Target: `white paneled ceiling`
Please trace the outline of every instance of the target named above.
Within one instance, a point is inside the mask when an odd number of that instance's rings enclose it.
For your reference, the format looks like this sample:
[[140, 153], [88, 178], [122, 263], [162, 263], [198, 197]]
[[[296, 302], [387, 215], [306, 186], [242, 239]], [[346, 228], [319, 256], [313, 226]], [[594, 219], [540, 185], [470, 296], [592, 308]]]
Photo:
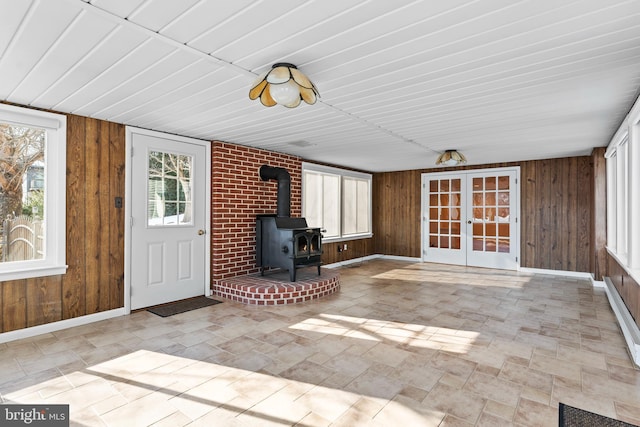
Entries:
[[[452, 147], [461, 150], [472, 164], [586, 155], [596, 146], [605, 146], [637, 97], [640, 86], [640, 0], [535, 0], [527, 1], [505, 0], [392, 1], [383, 0], [0, 0], [0, 99], [12, 102], [209, 140], [225, 141], [293, 154], [308, 159], [375, 172], [433, 167], [438, 153]], [[247, 97], [255, 76], [278, 62], [293, 62], [317, 85], [321, 95], [320, 102], [291, 109], [279, 106], [267, 108]]]

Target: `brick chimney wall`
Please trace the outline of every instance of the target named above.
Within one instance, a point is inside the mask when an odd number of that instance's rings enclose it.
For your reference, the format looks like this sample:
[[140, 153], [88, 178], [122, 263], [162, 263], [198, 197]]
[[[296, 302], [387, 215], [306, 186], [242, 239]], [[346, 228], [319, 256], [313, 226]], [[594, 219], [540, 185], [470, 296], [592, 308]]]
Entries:
[[257, 170], [264, 164], [287, 169], [291, 176], [291, 217], [301, 217], [301, 175], [302, 161], [299, 157], [254, 148], [219, 142], [212, 142], [212, 198], [211, 237], [211, 279], [214, 284], [221, 279], [255, 273], [259, 271], [255, 261], [255, 234], [256, 214], [275, 214], [277, 209], [277, 181], [261, 181]]

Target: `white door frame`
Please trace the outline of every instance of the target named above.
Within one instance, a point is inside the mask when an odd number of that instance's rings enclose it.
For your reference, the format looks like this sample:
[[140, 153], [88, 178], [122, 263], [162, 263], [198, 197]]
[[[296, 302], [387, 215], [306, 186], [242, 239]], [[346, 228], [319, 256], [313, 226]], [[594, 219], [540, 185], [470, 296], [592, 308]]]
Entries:
[[[425, 218], [427, 218], [429, 213], [425, 211], [425, 203], [424, 199], [426, 192], [425, 186], [426, 179], [429, 175], [454, 176], [460, 176], [469, 174], [480, 173], [502, 172], [507, 171], [515, 171], [517, 188], [516, 189], [517, 194], [516, 207], [516, 235], [513, 240], [515, 247], [516, 267], [516, 271], [520, 269], [521, 256], [520, 249], [521, 229], [522, 225], [521, 216], [521, 187], [520, 166], [512, 166], [508, 167], [489, 168], [479, 169], [468, 169], [453, 171], [444, 171], [440, 172], [436, 170], [429, 172], [421, 173], [421, 258], [422, 262], [427, 262], [425, 259], [425, 246], [428, 241], [428, 230], [425, 226]], [[462, 195], [463, 200], [466, 200], [466, 194]], [[461, 209], [466, 212], [466, 206]]]
[[[205, 202], [205, 236], [211, 236], [211, 145], [209, 141], [201, 140], [134, 127], [126, 126], [125, 147], [125, 225], [124, 272], [124, 306], [126, 314], [130, 314], [131, 310], [131, 273], [132, 253], [131, 248], [132, 218], [132, 195], [132, 150], [133, 134], [140, 134], [204, 146], [206, 151], [205, 168], [206, 179], [205, 186], [206, 199]], [[205, 280], [203, 294], [207, 296], [211, 295], [210, 284], [210, 263], [206, 261], [204, 274]], [[211, 248], [210, 237], [207, 237], [208, 242], [205, 246], [205, 259], [210, 260], [211, 256], [210, 252]]]

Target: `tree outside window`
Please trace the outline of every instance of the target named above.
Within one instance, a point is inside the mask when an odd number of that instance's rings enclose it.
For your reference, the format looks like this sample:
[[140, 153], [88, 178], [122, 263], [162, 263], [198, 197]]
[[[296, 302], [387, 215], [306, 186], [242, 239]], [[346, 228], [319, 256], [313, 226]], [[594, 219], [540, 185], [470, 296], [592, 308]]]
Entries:
[[43, 258], [42, 224], [44, 217], [44, 170], [46, 131], [42, 129], [4, 123], [0, 123], [0, 236], [2, 244], [0, 248], [0, 262]]

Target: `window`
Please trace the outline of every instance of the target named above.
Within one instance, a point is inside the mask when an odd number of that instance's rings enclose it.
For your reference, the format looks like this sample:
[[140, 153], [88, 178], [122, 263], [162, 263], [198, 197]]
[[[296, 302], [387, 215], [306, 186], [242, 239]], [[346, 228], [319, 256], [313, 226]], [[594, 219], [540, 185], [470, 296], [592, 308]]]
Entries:
[[65, 184], [66, 162], [66, 116], [0, 104], [0, 281], [61, 274], [66, 272], [65, 257], [66, 243], [65, 222], [66, 199]]
[[147, 226], [154, 227], [184, 225], [193, 226], [191, 202], [192, 189], [191, 174], [193, 158], [186, 155], [156, 151], [151, 151], [148, 157], [149, 161], [148, 168], [148, 186], [147, 191], [148, 195], [147, 208]]
[[302, 183], [303, 203], [303, 215], [310, 226], [322, 228], [325, 241], [372, 237], [371, 220], [371, 175], [357, 172], [307, 163], [303, 163]]
[[606, 151], [607, 187], [607, 248], [620, 264], [636, 277], [640, 277], [640, 225], [636, 219], [640, 216], [640, 104], [638, 100], [612, 139]]

